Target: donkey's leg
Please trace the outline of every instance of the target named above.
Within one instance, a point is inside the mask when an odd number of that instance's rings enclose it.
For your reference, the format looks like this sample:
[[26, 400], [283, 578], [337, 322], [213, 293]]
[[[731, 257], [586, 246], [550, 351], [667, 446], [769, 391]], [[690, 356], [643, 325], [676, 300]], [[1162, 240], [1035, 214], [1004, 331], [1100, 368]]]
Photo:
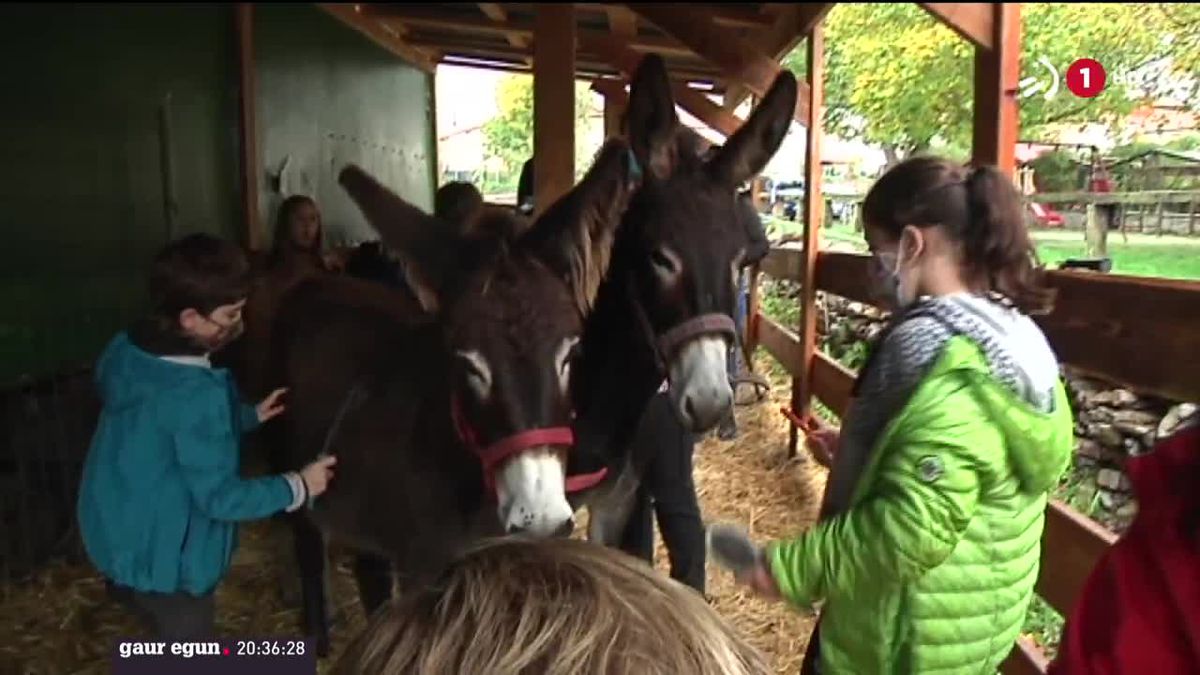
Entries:
[[635, 504], [640, 480], [638, 475], [632, 466], [627, 466], [618, 478], [612, 490], [594, 503], [589, 505], [589, 516], [588, 539], [604, 546], [615, 547], [619, 545], [628, 520]]
[[301, 513], [294, 516], [293, 525], [295, 552], [301, 578], [301, 588], [303, 603], [303, 620], [302, 631], [316, 641], [315, 649], [318, 656], [322, 658], [328, 656], [330, 644], [325, 582], [326, 550], [325, 543], [322, 535], [315, 525]]
[[393, 574], [392, 561], [388, 558], [372, 554], [362, 553], [356, 555], [353, 569], [365, 615], [369, 618], [382, 605], [392, 597]]

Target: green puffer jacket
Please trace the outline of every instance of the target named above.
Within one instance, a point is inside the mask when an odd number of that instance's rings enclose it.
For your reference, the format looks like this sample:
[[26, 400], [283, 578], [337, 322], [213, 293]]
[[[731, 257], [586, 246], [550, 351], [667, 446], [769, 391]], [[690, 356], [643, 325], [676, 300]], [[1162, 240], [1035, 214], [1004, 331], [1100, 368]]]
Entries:
[[1011, 650], [1024, 620], [1037, 576], [1047, 494], [1069, 465], [1073, 446], [1073, 422], [1063, 384], [1057, 383], [1053, 413], [1042, 414], [992, 378], [982, 352], [966, 337], [953, 337], [905, 406], [880, 434], [847, 511], [822, 522], [796, 540], [774, 543], [766, 547], [773, 575], [785, 599], [804, 608], [823, 600], [820, 635], [820, 668], [823, 675], [993, 673]]

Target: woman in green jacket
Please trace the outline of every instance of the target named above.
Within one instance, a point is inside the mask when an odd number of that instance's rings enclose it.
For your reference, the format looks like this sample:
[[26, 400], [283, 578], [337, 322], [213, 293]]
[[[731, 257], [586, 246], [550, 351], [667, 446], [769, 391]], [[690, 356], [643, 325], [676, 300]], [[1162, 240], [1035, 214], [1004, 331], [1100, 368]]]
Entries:
[[1025, 228], [1020, 197], [1009, 180], [992, 167], [966, 167], [937, 158], [918, 157], [894, 166], [869, 190], [862, 211], [873, 262], [873, 280], [894, 312], [860, 375], [840, 435], [823, 429], [810, 434], [809, 445], [832, 460], [819, 523], [796, 539], [768, 544], [762, 564], [741, 579], [757, 591], [808, 609], [821, 604], [819, 628], [811, 641], [805, 670], [823, 674], [994, 673], [1019, 634], [1037, 577], [1047, 495], [1069, 464], [1073, 445], [1073, 422], [1054, 353], [1029, 314], [1047, 308], [1048, 292], [1038, 287], [1034, 248]]

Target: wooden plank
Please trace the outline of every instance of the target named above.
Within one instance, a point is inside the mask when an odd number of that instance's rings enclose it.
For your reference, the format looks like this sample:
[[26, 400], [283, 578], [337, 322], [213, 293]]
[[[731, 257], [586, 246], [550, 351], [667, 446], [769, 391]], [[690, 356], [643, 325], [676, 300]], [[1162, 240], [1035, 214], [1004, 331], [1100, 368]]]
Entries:
[[637, 15], [626, 7], [619, 5], [611, 5], [605, 7], [606, 16], [609, 24], [610, 32], [626, 40], [632, 40], [637, 34]]
[[769, 317], [760, 313], [756, 317], [759, 344], [789, 372], [793, 377], [797, 376], [802, 369], [802, 352], [799, 339], [795, 333], [781, 325]]
[[703, 93], [689, 87], [682, 83], [676, 82], [672, 84], [674, 96], [678, 105], [712, 129], [719, 132], [727, 137], [733, 134], [743, 123], [742, 119], [730, 113], [714, 102]]
[[1062, 614], [1069, 616], [1089, 575], [1103, 554], [1118, 539], [1115, 535], [1060, 501], [1053, 500], [1047, 508], [1042, 544], [1040, 574], [1035, 590], [1044, 600]]
[[[499, 24], [507, 24], [509, 20], [507, 12], [499, 3], [476, 3], [479, 8], [489, 20]], [[508, 32], [503, 35], [509, 43], [516, 47], [528, 47], [528, 36], [523, 36], [513, 32]]]
[[972, 155], [974, 163], [994, 165], [1008, 177], [1014, 176], [1016, 169], [1015, 153], [1019, 124], [1018, 91], [1020, 44], [1020, 3], [986, 4], [993, 14], [992, 29], [995, 48], [989, 49], [977, 46], [975, 50], [974, 116]]
[[790, 248], [772, 247], [760, 263], [762, 272], [776, 279], [781, 279], [799, 282], [802, 280], [803, 256], [803, 250], [798, 248]]
[[[723, 111], [703, 94], [678, 82], [673, 88], [673, 93], [679, 106], [714, 129], [728, 136], [741, 125], [742, 120]], [[634, 75], [644, 56], [631, 49], [625, 40], [615, 35], [602, 38], [580, 37], [580, 50], [597, 54], [630, 79]]]
[[[714, 5], [710, 4], [705, 7], [710, 11], [716, 24], [723, 26], [742, 28], [767, 28], [773, 25], [775, 21], [774, 17], [749, 8], [743, 8], [735, 5], [727, 4]], [[615, 8], [626, 8], [626, 5], [607, 3], [578, 3], [577, 7], [581, 10], [593, 10], [600, 8], [606, 11]]]
[[539, 4], [535, 11], [534, 66], [534, 197], [535, 213], [541, 213], [570, 190], [574, 182], [574, 130], [575, 18], [573, 5]]
[[1065, 270], [1047, 272], [1045, 283], [1057, 291], [1054, 309], [1049, 315], [1034, 317], [1046, 334], [1060, 359], [1082, 373], [1110, 380], [1135, 391], [1181, 401], [1200, 401], [1200, 359], [1196, 358], [1200, 337], [1200, 282], [1136, 277]]
[[246, 245], [249, 250], [256, 252], [265, 250], [269, 245], [268, 236], [263, 227], [258, 209], [259, 191], [259, 179], [262, 173], [260, 152], [257, 129], [257, 90], [253, 30], [253, 5], [249, 3], [237, 3], [235, 10], [235, 32], [237, 36], [237, 58], [239, 70], [238, 100], [239, 110], [239, 141], [241, 149], [240, 175], [241, 205]]
[[858, 302], [876, 305], [878, 299], [874, 298], [868, 285], [869, 275], [870, 256], [862, 254], [822, 251], [818, 257], [816, 280], [817, 289]]
[[605, 138], [609, 138], [622, 135], [622, 121], [628, 100], [626, 92], [621, 88], [618, 95], [605, 95], [603, 112], [604, 120], [604, 132]]
[[[443, 11], [402, 5], [396, 9], [376, 10], [374, 16], [387, 25], [398, 25], [475, 35], [489, 35], [502, 37], [515, 36], [528, 40], [534, 36], [535, 28], [534, 23], [510, 19], [498, 21], [487, 18], [449, 15]], [[652, 51], [667, 56], [694, 56], [693, 52], [687, 47], [671, 37], [643, 36], [630, 40], [631, 47], [640, 51]], [[608, 35], [605, 31], [588, 29], [577, 30], [577, 36], [604, 37]]]
[[840, 417], [844, 415], [849, 405], [853, 388], [856, 378], [855, 372], [845, 367], [822, 351], [816, 350], [812, 365], [812, 394]]
[[983, 49], [991, 50], [996, 43], [993, 28], [994, 16], [991, 3], [917, 3], [930, 14], [964, 39]]
[[749, 274], [748, 305], [746, 335], [747, 352], [752, 356], [759, 343], [759, 316], [761, 308], [761, 297], [760, 280], [761, 264], [756, 264], [751, 267]]
[[1161, 202], [1177, 204], [1184, 204], [1200, 198], [1200, 190], [1150, 190], [1146, 191], [1105, 193], [1085, 192], [1039, 193], [1025, 196], [1025, 201], [1047, 204], [1062, 204], [1066, 203], [1087, 204], [1157, 204]]
[[[694, 52], [717, 65], [730, 81], [743, 83], [757, 96], [765, 96], [782, 67], [749, 42], [718, 27], [710, 11], [692, 6], [688, 11], [679, 11], [679, 5], [660, 3], [630, 3], [630, 7], [642, 17], [682, 43]], [[802, 124], [809, 120], [808, 107], [811, 95], [805, 82], [798, 82], [798, 93], [794, 118]]]
[[432, 74], [436, 71], [436, 63], [433, 57], [424, 51], [406, 44], [394, 30], [387, 27], [373, 16], [364, 15], [361, 11], [362, 5], [334, 3], [317, 3], [318, 7], [348, 26], [361, 33], [383, 48], [425, 72]]
[[1033, 641], [1023, 635], [1015, 642], [1013, 650], [1000, 666], [1000, 672], [1004, 675], [1043, 675], [1049, 667], [1049, 661]]
[[[792, 395], [792, 410], [804, 421], [810, 415], [813, 390], [814, 355], [817, 349], [816, 318], [816, 277], [821, 228], [823, 223], [824, 203], [822, 192], [823, 170], [821, 159], [823, 129], [822, 120], [824, 84], [824, 50], [823, 27], [818, 24], [809, 32], [808, 39], [807, 78], [811, 85], [808, 89], [809, 100], [807, 105], [805, 167], [804, 220], [803, 239], [804, 243], [801, 288], [800, 340], [805, 365], [799, 377], [793, 380]], [[793, 424], [789, 436], [789, 456], [795, 456], [798, 437], [797, 430]]]
[[[763, 51], [776, 62], [780, 62], [792, 51], [814, 26], [824, 20], [834, 3], [794, 3], [783, 6], [776, 18], [773, 26], [755, 39], [756, 43], [762, 46]], [[734, 85], [726, 96], [722, 106], [727, 111], [733, 113], [751, 93], [742, 85]]]

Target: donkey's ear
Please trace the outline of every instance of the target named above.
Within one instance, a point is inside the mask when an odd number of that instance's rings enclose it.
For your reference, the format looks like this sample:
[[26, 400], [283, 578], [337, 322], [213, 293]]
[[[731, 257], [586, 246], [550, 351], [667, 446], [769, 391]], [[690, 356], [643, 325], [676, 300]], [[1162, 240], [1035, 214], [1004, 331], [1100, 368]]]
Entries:
[[529, 250], [569, 284], [580, 313], [586, 315], [590, 310], [601, 282], [607, 272], [616, 233], [634, 190], [634, 178], [629, 146], [623, 139], [612, 138], [603, 146], [585, 177], [578, 185], [548, 208], [519, 240], [518, 245]]
[[675, 160], [674, 134], [678, 123], [670, 82], [664, 60], [656, 54], [647, 54], [642, 60], [632, 80], [629, 99], [624, 121], [624, 128], [633, 152], [644, 171], [660, 180], [667, 178], [673, 171]]
[[454, 257], [454, 239], [452, 227], [399, 197], [356, 165], [349, 165], [340, 172], [338, 180], [388, 247], [403, 260], [405, 276], [425, 312], [436, 312], [439, 304], [438, 294], [450, 272]]
[[730, 186], [736, 186], [761, 172], [779, 147], [787, 133], [794, 114], [798, 90], [795, 77], [784, 69], [777, 77], [770, 90], [743, 125], [732, 135], [709, 162], [708, 170], [717, 181]]

